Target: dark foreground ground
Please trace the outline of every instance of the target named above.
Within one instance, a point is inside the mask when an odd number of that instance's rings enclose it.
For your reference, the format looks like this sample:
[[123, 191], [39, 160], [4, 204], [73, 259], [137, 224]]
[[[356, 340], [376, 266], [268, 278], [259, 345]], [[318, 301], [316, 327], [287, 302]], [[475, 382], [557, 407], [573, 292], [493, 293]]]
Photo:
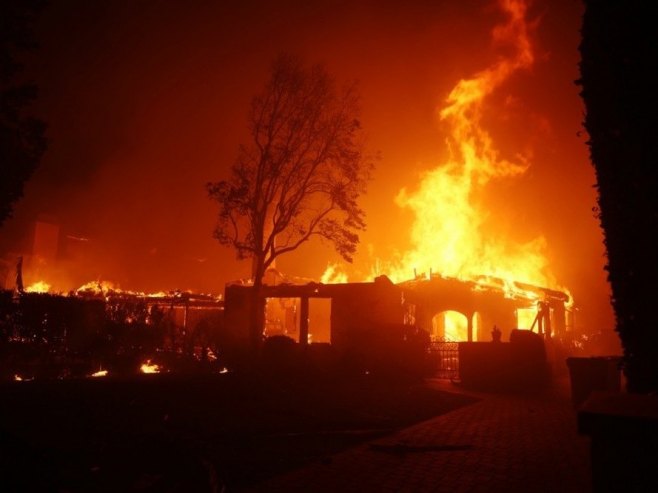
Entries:
[[0, 491], [115, 492], [228, 492], [244, 490], [272, 477], [313, 462], [330, 461], [330, 455], [363, 442], [383, 437], [403, 428], [474, 402], [476, 398], [438, 390], [425, 385], [375, 380], [369, 377], [308, 379], [300, 376], [250, 377], [230, 374], [201, 376], [147, 375], [130, 379], [107, 378], [52, 381], [10, 382], [0, 384]]
[[[590, 459], [590, 440], [577, 432], [576, 410], [569, 397], [569, 380], [556, 377], [549, 388], [511, 393], [476, 392], [455, 386], [445, 380], [428, 381], [426, 385], [479, 397], [476, 402], [365, 443], [357, 445], [334, 455], [326, 462], [317, 461], [304, 467], [255, 485], [248, 493], [386, 493], [588, 493], [592, 491]], [[634, 487], [629, 481], [621, 488], [612, 488], [607, 491], [654, 493], [656, 488]]]

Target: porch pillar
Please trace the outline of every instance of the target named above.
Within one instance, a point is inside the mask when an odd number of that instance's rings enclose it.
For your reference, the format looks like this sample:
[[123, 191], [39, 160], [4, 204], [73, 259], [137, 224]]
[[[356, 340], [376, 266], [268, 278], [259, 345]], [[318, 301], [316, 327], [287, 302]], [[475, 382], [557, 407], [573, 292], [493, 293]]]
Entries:
[[309, 321], [309, 298], [306, 296], [301, 298], [300, 317], [300, 322], [299, 343], [304, 346], [308, 345]]

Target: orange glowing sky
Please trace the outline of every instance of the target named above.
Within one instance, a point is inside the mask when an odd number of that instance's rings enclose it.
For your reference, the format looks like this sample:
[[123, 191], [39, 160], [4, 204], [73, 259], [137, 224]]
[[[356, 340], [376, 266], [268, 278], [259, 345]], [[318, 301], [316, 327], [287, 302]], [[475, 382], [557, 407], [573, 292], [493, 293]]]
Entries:
[[[211, 237], [216, 207], [205, 195], [204, 183], [223, 178], [245, 133], [247, 108], [252, 95], [261, 88], [271, 60], [281, 51], [297, 52], [310, 61], [321, 61], [339, 80], [359, 79], [363, 102], [363, 121], [370, 147], [382, 155], [364, 201], [368, 224], [355, 264], [347, 269], [353, 279], [370, 272], [375, 259], [389, 259], [410, 248], [413, 213], [395, 202], [400, 190], [417, 191], [422, 175], [447, 159], [446, 129], [438, 114], [456, 83], [485, 69], [506, 53], [492, 43], [492, 31], [505, 17], [493, 1], [318, 1], [176, 2], [172, 1], [110, 2], [104, 5], [76, 0], [50, 4], [37, 27], [42, 49], [27, 60], [28, 72], [40, 86], [40, 100], [35, 109], [49, 124], [50, 149], [11, 219], [0, 231], [0, 256], [29, 248], [32, 223], [39, 214], [54, 216], [66, 234], [88, 238], [81, 255], [62, 258], [58, 275], [74, 286], [99, 277], [133, 290], [187, 289], [219, 293], [227, 281], [250, 275], [248, 263], [236, 263], [232, 252], [219, 246]], [[531, 67], [514, 74], [488, 98], [481, 117], [502, 155], [510, 160], [521, 154], [530, 164], [524, 175], [490, 184], [481, 198], [488, 210], [495, 211], [497, 229], [519, 244], [543, 235], [552, 272], [560, 285], [569, 287], [589, 328], [612, 328], [613, 320], [605, 274], [601, 232], [591, 210], [595, 205], [594, 175], [581, 126], [583, 107], [574, 80], [578, 78], [580, 1], [532, 1], [528, 13], [535, 60]], [[317, 279], [337, 257], [327, 245], [309, 245], [277, 262], [283, 272]]]

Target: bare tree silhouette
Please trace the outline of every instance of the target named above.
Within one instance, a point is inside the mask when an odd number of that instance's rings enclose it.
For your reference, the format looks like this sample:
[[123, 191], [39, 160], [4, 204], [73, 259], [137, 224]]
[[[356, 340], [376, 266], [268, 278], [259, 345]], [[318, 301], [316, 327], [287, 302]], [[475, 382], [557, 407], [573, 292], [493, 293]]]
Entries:
[[313, 237], [319, 237], [329, 241], [346, 261], [351, 261], [359, 240], [358, 231], [365, 229], [364, 213], [357, 203], [360, 194], [364, 193], [372, 166], [372, 159], [365, 154], [359, 118], [359, 96], [354, 82], [339, 89], [333, 78], [319, 65], [307, 66], [291, 55], [280, 55], [272, 65], [270, 78], [263, 91], [253, 99], [249, 116], [250, 144], [241, 146], [228, 180], [208, 184], [207, 189], [211, 198], [217, 201], [220, 207], [215, 236], [221, 244], [235, 248], [238, 258], [253, 258], [252, 277], [254, 285], [254, 319], [252, 325], [252, 342], [257, 343], [262, 332], [264, 301], [260, 295], [264, 273], [280, 255], [293, 251]]

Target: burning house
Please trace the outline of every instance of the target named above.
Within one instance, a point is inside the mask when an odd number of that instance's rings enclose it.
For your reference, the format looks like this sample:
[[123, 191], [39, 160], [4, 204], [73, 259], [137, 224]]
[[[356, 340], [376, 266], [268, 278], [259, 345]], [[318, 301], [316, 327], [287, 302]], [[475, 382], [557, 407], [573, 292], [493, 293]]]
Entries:
[[[264, 337], [284, 335], [306, 348], [329, 346], [334, 359], [344, 368], [387, 375], [415, 372], [462, 380], [463, 384], [481, 388], [527, 388], [545, 385], [551, 371], [560, 372], [559, 347], [572, 333], [570, 296], [559, 291], [517, 282], [513, 283], [494, 278], [463, 280], [435, 275], [394, 284], [387, 276], [379, 276], [374, 281], [330, 284], [319, 283], [264, 285], [262, 294], [266, 299]], [[244, 348], [250, 345], [253, 304], [253, 287], [241, 284], [228, 284], [225, 293], [225, 330], [231, 331], [231, 340]], [[316, 334], [322, 331], [324, 313], [312, 309], [315, 300], [325, 300], [328, 304], [328, 332], [322, 344], [317, 344]], [[282, 326], [275, 320], [281, 300], [285, 300], [289, 318]]]
[[[389, 324], [404, 324], [404, 310], [402, 290], [383, 276], [372, 282], [333, 284], [311, 283], [302, 285], [282, 284], [275, 286], [265, 285], [262, 292], [269, 303], [281, 299], [295, 300], [292, 306], [299, 307], [293, 322], [286, 325], [282, 334], [293, 338], [301, 344], [308, 344], [312, 339], [316, 326], [314, 322], [320, 323], [316, 314], [310, 311], [311, 300], [321, 299], [330, 300], [330, 333], [327, 341], [337, 347], [341, 347], [358, 337], [357, 333], [372, 330], [372, 328]], [[252, 287], [236, 284], [228, 284], [225, 293], [225, 326], [235, 333], [237, 338], [247, 343], [248, 339], [252, 297]]]
[[[320, 317], [309, 308], [313, 299], [325, 299], [330, 301], [329, 337], [327, 341], [340, 352], [376, 344], [393, 328], [399, 331], [403, 327], [424, 331], [428, 340], [440, 341], [449, 340], [457, 342], [491, 341], [491, 327], [500, 327], [502, 340], [509, 340], [514, 329], [532, 331], [546, 338], [566, 336], [569, 329], [569, 296], [562, 292], [521, 283], [505, 284], [500, 280], [487, 278], [477, 282], [446, 278], [438, 276], [395, 284], [383, 275], [371, 282], [328, 284], [323, 283], [267, 285], [262, 290], [269, 304], [280, 299], [293, 300], [290, 306], [299, 307], [295, 322], [287, 324], [283, 333], [304, 345], [312, 341]], [[252, 287], [234, 284], [226, 286], [225, 299], [225, 326], [232, 331], [236, 340], [248, 344], [252, 294]]]
[[479, 281], [465, 281], [437, 276], [433, 276], [428, 279], [408, 281], [401, 284], [408, 307], [408, 319], [431, 334], [432, 340], [475, 341], [491, 340], [490, 332], [493, 326], [501, 328], [503, 340], [508, 340], [512, 329], [518, 328], [535, 331], [548, 337], [565, 335], [568, 329], [567, 322], [570, 313], [568, 304], [571, 298], [566, 294], [558, 291], [516, 282], [506, 284], [500, 279], [482, 277]]

